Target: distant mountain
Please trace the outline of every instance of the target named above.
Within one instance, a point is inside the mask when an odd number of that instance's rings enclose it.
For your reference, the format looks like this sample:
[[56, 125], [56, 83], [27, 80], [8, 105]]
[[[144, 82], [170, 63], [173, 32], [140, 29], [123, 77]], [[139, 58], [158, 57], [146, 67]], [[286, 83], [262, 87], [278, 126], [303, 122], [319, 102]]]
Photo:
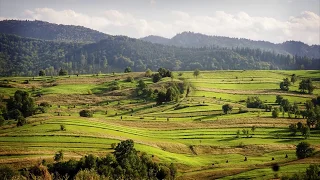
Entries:
[[96, 43], [82, 44], [84, 43], [64, 42], [52, 41], [21, 37], [14, 35], [0, 33], [0, 76], [10, 76], [14, 75], [21, 76], [29, 75], [27, 76], [37, 75], [40, 70], [45, 70], [47, 75], [56, 75], [60, 68], [67, 70], [70, 74], [83, 73], [81, 74], [104, 72], [122, 72], [127, 66], [131, 67], [133, 71], [144, 71], [148, 68], [154, 71], [161, 67], [173, 70], [192, 70], [196, 69], [205, 70], [225, 70], [232, 69], [236, 70], [255, 69], [319, 69], [320, 65], [320, 59], [312, 59], [305, 57], [292, 57], [288, 55], [281, 55], [266, 51], [261, 51], [260, 49], [240, 48], [233, 49], [213, 47], [207, 48], [185, 48], [151, 43], [136, 39], [123, 36], [110, 36]]
[[151, 36], [147, 36], [143, 38], [141, 38], [141, 40], [150, 42], [159, 44], [168, 45], [170, 41], [170, 39], [159, 36], [149, 35]]
[[55, 24], [42, 21], [31, 21], [25, 20], [27, 21], [15, 20], [5, 20], [0, 22], [0, 33], [11, 34], [17, 35], [23, 37], [27, 37], [39, 39], [56, 41], [65, 42], [73, 42], [90, 43], [97, 42], [108, 37], [109, 35], [87, 28], [80, 26], [67, 25]]
[[170, 39], [164, 38], [157, 36], [149, 36], [140, 39], [142, 40], [154, 43], [162, 44], [167, 45], [172, 45], [182, 47], [186, 47], [190, 48], [192, 47], [196, 48], [217, 46], [221, 47], [232, 48], [247, 48], [256, 49], [258, 48], [262, 50], [269, 51], [277, 53], [286, 55], [288, 54], [292, 55], [305, 56], [312, 58], [320, 58], [320, 45], [314, 45], [310, 46], [301, 42], [293, 41], [288, 41], [281, 44], [275, 44], [270, 42], [264, 41], [255, 41], [247, 39], [240, 38], [234, 38], [218, 36], [210, 36], [198, 33], [188, 32], [184, 32], [177, 35]]
[[[196, 69], [205, 70], [222, 70], [233, 69], [237, 70], [252, 69], [320, 69], [320, 59], [304, 57], [305, 53], [311, 56], [316, 56], [320, 46], [310, 46], [297, 42], [288, 42], [281, 44], [282, 49], [274, 49], [279, 45], [268, 42], [213, 36], [209, 36], [192, 33], [185, 33], [179, 34], [172, 39], [168, 39], [155, 36], [150, 36], [143, 39], [143, 40], [131, 38], [124, 36], [112, 36], [80, 26], [62, 25], [39, 21], [19, 21], [11, 20], [9, 21], [0, 21], [0, 76], [23, 75], [37, 75], [40, 70], [44, 70], [51, 75], [56, 74], [59, 69], [66, 69], [70, 74], [81, 73], [116, 72], [122, 72], [127, 66], [131, 67], [134, 71], [144, 71], [148, 68], [154, 71], [161, 67], [173, 70], [192, 70]], [[292, 51], [299, 55], [293, 57], [288, 54]], [[284, 52], [280, 54], [274, 53], [280, 51]], [[157, 43], [145, 42], [147, 41], [153, 41]]]

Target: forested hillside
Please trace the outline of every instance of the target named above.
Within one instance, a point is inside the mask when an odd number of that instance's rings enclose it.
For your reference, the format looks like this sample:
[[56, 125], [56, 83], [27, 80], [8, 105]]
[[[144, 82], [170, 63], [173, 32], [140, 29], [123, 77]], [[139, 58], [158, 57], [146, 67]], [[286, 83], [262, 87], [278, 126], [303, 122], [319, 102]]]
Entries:
[[148, 36], [144, 38], [141, 38], [142, 40], [166, 45], [172, 45], [182, 47], [195, 47], [195, 48], [216, 46], [230, 48], [237, 48], [235, 47], [243, 48], [260, 49], [286, 55], [288, 54], [302, 56], [306, 56], [312, 58], [320, 58], [320, 45], [314, 45], [310, 46], [301, 42], [293, 41], [289, 41], [279, 44], [275, 44], [270, 42], [264, 41], [255, 41], [247, 39], [240, 38], [234, 38], [218, 36], [210, 36], [198, 33], [188, 32], [184, 32], [179, 34], [170, 39], [167, 39], [162, 37], [156, 36]]
[[48, 75], [54, 75], [61, 69], [67, 70], [71, 74], [81, 73], [116, 72], [123, 71], [125, 67], [129, 66], [135, 71], [144, 71], [148, 68], [155, 70], [161, 67], [167, 68], [173, 70], [193, 70], [197, 68], [203, 70], [240, 69], [319, 69], [320, 65], [319, 59], [311, 59], [303, 57], [276, 54], [258, 49], [240, 48], [231, 49], [214, 47], [208, 48], [183, 48], [156, 44], [122, 36], [110, 36], [106, 39], [102, 40], [97, 43], [87, 44], [57, 42], [18, 37], [14, 35], [0, 34], [0, 71], [1, 75], [9, 76], [14, 75], [37, 75], [40, 70], [45, 70]]
[[[172, 70], [192, 70], [196, 69], [207, 70], [248, 69], [319, 69], [320, 65], [319, 59], [314, 59], [310, 57], [318, 57], [319, 46], [308, 46], [302, 43], [296, 42], [287, 42], [282, 44], [283, 48], [278, 48], [274, 51], [274, 47], [281, 46], [267, 42], [213, 36], [191, 33], [185, 33], [179, 34], [171, 39], [154, 36], [149, 36], [147, 39], [154, 41], [155, 43], [145, 41], [124, 36], [114, 36], [108, 35], [86, 28], [78, 26], [60, 25], [39, 21], [28, 21], [6, 20], [0, 22], [0, 57], [0, 72], [2, 76], [20, 75], [37, 75], [40, 70], [45, 70], [47, 75], [56, 75], [60, 69], [66, 70], [69, 74], [109, 72], [122, 72], [126, 67], [130, 67], [135, 71], [144, 71], [149, 68], [153, 70], [163, 67]], [[292, 51], [301, 56], [292, 56], [290, 51]], [[309, 58], [305, 54], [311, 54]], [[275, 53], [281, 51], [280, 54]]]
[[0, 22], [0, 33], [13, 34], [23, 37], [29, 37], [38, 39], [58, 41], [67, 42], [75, 42], [88, 43], [97, 42], [108, 37], [109, 35], [87, 28], [80, 26], [67, 25], [55, 24], [42, 21], [31, 21], [25, 20], [27, 21], [15, 20], [5, 20]]

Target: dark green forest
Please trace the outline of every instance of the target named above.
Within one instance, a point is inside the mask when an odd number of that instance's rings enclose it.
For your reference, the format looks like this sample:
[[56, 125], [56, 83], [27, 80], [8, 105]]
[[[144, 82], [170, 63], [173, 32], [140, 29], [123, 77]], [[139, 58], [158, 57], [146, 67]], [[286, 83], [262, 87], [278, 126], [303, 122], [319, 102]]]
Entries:
[[179, 34], [178, 34], [170, 39], [165, 38], [158, 36], [148, 36], [140, 39], [149, 42], [157, 43], [165, 45], [172, 45], [182, 47], [193, 47], [195, 48], [217, 46], [220, 47], [225, 47], [230, 49], [238, 47], [241, 48], [261, 49], [261, 50], [273, 52], [286, 55], [288, 54], [291, 55], [305, 56], [313, 58], [320, 58], [320, 45], [314, 45], [310, 46], [302, 42], [292, 41], [287, 41], [279, 44], [275, 44], [270, 42], [264, 41], [256, 41], [248, 39], [242, 38], [234, 38], [218, 36], [210, 36], [198, 33], [188, 32], [184, 32]]
[[[255, 69], [320, 69], [320, 60], [304, 56], [278, 54], [274, 52], [262, 50], [257, 48], [239, 47], [231, 48], [214, 46], [197, 48], [186, 48], [175, 46], [162, 45], [124, 36], [113, 36], [107, 35], [97, 38], [99, 33], [83, 27], [59, 25], [37, 21], [18, 21], [20, 25], [27, 24], [28, 31], [19, 34], [20, 36], [9, 34], [0, 33], [0, 74], [3, 76], [31, 76], [38, 75], [40, 70], [44, 70], [46, 75], [58, 75], [61, 69], [65, 70], [70, 74], [123, 72], [126, 67], [130, 67], [134, 71], [144, 71], [147, 69], [156, 70], [162, 67], [171, 70], [192, 70], [196, 69], [205, 70], [227, 70], [232, 69], [236, 70]], [[41, 25], [48, 29], [56, 31], [56, 37], [50, 37], [40, 33], [37, 37], [31, 36], [32, 32], [37, 35], [37, 27]], [[87, 39], [85, 40], [77, 39], [76, 37], [82, 37]], [[2, 21], [1, 23], [9, 24], [10, 21]], [[20, 37], [23, 35], [33, 37]]]

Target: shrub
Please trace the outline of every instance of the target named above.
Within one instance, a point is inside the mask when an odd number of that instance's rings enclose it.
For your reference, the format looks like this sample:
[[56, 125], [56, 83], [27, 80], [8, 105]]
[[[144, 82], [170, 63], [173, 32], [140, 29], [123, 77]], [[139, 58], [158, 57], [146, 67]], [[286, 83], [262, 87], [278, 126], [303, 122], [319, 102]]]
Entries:
[[17, 127], [22, 126], [27, 123], [26, 119], [22, 116], [19, 116], [17, 119], [18, 123], [17, 121]]
[[68, 72], [66, 70], [60, 69], [59, 74], [59, 76], [64, 76], [68, 75]]
[[121, 87], [118, 81], [114, 81], [114, 83], [113, 81], [110, 87], [110, 89], [111, 91], [116, 90], [120, 90], [121, 88]]
[[160, 74], [158, 73], [155, 74], [154, 73], [152, 79], [154, 83], [159, 82], [161, 79], [162, 78]]
[[132, 76], [128, 76], [126, 79], [126, 82], [134, 82], [134, 78]]
[[86, 179], [95, 180], [100, 180], [101, 178], [99, 174], [93, 169], [89, 170], [87, 169], [83, 169], [85, 170], [80, 170], [76, 175], [74, 179], [77, 180], [88, 180]]
[[40, 70], [39, 72], [39, 76], [45, 76], [45, 71], [44, 70]]
[[118, 145], [116, 143], [112, 143], [111, 146], [112, 149], [116, 149], [114, 148]]
[[61, 124], [60, 127], [61, 132], [62, 131], [66, 131], [66, 129], [65, 125]]
[[248, 109], [249, 108], [263, 108], [265, 107], [263, 103], [258, 96], [253, 96], [255, 97], [248, 97], [246, 101]]
[[4, 117], [1, 115], [0, 116], [0, 126], [4, 125], [5, 121]]
[[56, 162], [63, 160], [64, 154], [62, 151], [63, 150], [58, 151], [54, 156], [54, 161], [58, 161]]
[[226, 104], [222, 106], [222, 109], [225, 114], [228, 114], [230, 110], [231, 112], [233, 108], [230, 104]]
[[8, 180], [13, 178], [16, 174], [16, 172], [11, 168], [7, 166], [4, 166], [0, 167], [0, 179], [8, 179]]
[[272, 116], [273, 118], [277, 118], [279, 113], [279, 109], [278, 108], [274, 108], [272, 112]]
[[296, 147], [296, 156], [300, 159], [301, 159], [312, 156], [314, 149], [310, 147], [310, 144], [306, 142], [300, 142]]
[[124, 73], [127, 73], [132, 72], [131, 67], [126, 67], [124, 71]]
[[50, 107], [50, 104], [47, 102], [42, 102], [38, 105], [41, 106], [46, 107]]
[[152, 75], [152, 71], [149, 69], [147, 69], [146, 73], [145, 71], [145, 76], [148, 77], [150, 77]]
[[93, 113], [89, 110], [81, 110], [79, 113], [81, 117], [93, 117]]

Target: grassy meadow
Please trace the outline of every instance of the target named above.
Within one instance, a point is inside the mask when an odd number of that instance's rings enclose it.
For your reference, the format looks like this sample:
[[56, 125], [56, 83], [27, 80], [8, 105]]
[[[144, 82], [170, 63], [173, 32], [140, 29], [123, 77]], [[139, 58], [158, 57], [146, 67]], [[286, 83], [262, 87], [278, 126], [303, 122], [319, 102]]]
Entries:
[[[29, 92], [34, 98], [37, 104], [47, 102], [52, 106], [43, 114], [38, 114], [28, 118], [28, 124], [21, 127], [16, 127], [16, 122], [8, 120], [4, 126], [0, 127], [0, 164], [6, 164], [18, 169], [23, 167], [30, 166], [44, 159], [48, 162], [53, 162], [54, 153], [62, 149], [65, 154], [65, 160], [72, 158], [79, 158], [89, 153], [101, 156], [113, 152], [111, 145], [126, 139], [134, 140], [136, 149], [149, 155], [157, 162], [166, 163], [175, 163], [178, 168], [178, 179], [231, 179], [235, 178], [266, 179], [272, 179], [275, 175], [271, 168], [272, 164], [277, 163], [281, 166], [278, 176], [304, 171], [309, 164], [320, 164], [320, 130], [311, 130], [311, 136], [306, 140], [298, 132], [296, 136], [290, 136], [288, 125], [299, 122], [306, 123], [306, 119], [298, 118], [289, 118], [287, 114], [280, 113], [278, 118], [272, 118], [271, 113], [261, 109], [246, 108], [245, 100], [249, 96], [259, 96], [264, 103], [275, 106], [276, 95], [281, 95], [292, 103], [296, 102], [303, 110], [305, 101], [320, 95], [320, 71], [203, 71], [198, 77], [194, 77], [192, 72], [174, 72], [174, 79], [166, 78], [157, 83], [152, 83], [151, 78], [145, 77], [143, 73], [136, 72], [125, 74], [74, 75], [58, 77], [1, 77], [0, 81], [8, 83], [8, 87], [0, 87], [0, 92], [7, 98], [13, 95], [16, 90], [23, 89]], [[158, 105], [153, 101], [145, 101], [134, 96], [136, 86], [139, 79], [143, 79], [150, 87], [161, 89], [164, 83], [172, 81], [188, 81], [193, 87], [188, 97], [183, 96], [179, 101]], [[315, 148], [317, 153], [313, 157], [300, 160], [296, 158], [295, 151], [296, 145], [302, 141], [307, 141]], [[314, 78], [315, 91], [312, 95], [299, 93], [299, 81], [304, 78]], [[299, 80], [286, 92], [280, 90], [279, 85], [283, 78], [289, 78], [291, 74], [296, 74]], [[92, 118], [79, 117], [79, 111], [84, 109], [92, 110], [94, 114]], [[230, 114], [223, 114], [221, 106], [228, 103], [234, 107]], [[111, 91], [110, 87], [113, 81], [117, 81], [122, 89]], [[127, 76], [133, 76], [135, 82], [126, 82]], [[242, 133], [243, 128], [251, 133], [247, 136]], [[239, 109], [248, 109], [247, 113], [239, 113]], [[66, 131], [60, 131], [60, 125], [65, 125]], [[236, 137], [239, 129], [240, 136]], [[244, 161], [245, 156], [248, 160]]]

